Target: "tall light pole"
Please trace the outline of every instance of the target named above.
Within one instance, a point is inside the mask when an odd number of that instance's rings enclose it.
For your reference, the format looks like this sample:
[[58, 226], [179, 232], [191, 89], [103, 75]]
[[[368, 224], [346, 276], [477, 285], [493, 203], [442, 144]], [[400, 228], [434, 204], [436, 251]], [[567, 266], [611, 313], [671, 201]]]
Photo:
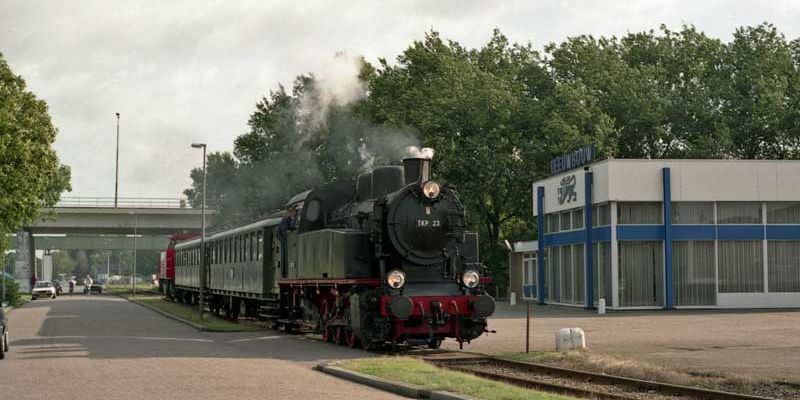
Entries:
[[117, 208], [118, 204], [118, 187], [119, 153], [119, 126], [120, 114], [118, 111], [116, 114], [117, 121], [116, 122], [116, 155], [115, 160], [116, 158], [115, 165], [115, 190], [114, 203], [114, 207]]
[[204, 294], [206, 270], [205, 253], [206, 219], [206, 179], [207, 175], [206, 170], [206, 143], [192, 143], [191, 148], [202, 148], [203, 152], [203, 177], [202, 200], [202, 204], [201, 245], [200, 265], [199, 272], [199, 317], [202, 319], [204, 311]]
[[134, 217], [134, 224], [133, 247], [133, 265], [132, 278], [131, 276], [132, 282], [132, 291], [134, 297], [136, 294], [136, 279], [137, 257], [137, 243], [136, 243], [138, 232], [138, 215], [133, 212], [128, 213]]

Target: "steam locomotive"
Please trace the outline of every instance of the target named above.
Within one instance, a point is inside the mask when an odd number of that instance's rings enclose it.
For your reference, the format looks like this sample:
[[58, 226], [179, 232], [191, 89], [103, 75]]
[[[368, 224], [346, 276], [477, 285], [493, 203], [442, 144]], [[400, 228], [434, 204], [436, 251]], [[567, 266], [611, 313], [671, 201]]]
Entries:
[[321, 333], [324, 339], [353, 347], [360, 345], [367, 349], [386, 344], [426, 345], [437, 349], [445, 338], [454, 338], [461, 346], [487, 332], [487, 318], [494, 313], [495, 303], [483, 286], [490, 281], [485, 266], [479, 262], [477, 234], [466, 231], [465, 210], [454, 189], [431, 180], [431, 159], [408, 158], [399, 166], [382, 166], [360, 175], [355, 180], [331, 183], [295, 196], [287, 203], [287, 210], [256, 222], [207, 235], [203, 255], [200, 238], [172, 241], [166, 252], [161, 281], [165, 295], [189, 304], [197, 304], [200, 284], [200, 262], [206, 262], [205, 294], [211, 312], [237, 318], [243, 312], [245, 316], [270, 320], [279, 330]]

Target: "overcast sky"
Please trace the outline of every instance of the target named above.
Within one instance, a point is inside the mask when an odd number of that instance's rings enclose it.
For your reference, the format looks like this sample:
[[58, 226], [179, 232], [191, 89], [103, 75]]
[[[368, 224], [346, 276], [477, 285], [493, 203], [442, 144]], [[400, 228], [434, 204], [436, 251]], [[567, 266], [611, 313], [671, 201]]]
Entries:
[[316, 71], [341, 50], [374, 61], [379, 57], [392, 59], [430, 28], [469, 47], [482, 45], [496, 26], [514, 41], [529, 42], [537, 47], [578, 34], [611, 35], [657, 28], [662, 22], [676, 29], [683, 23], [693, 24], [708, 34], [728, 41], [735, 27], [770, 21], [790, 38], [800, 37], [800, 1], [444, 1], [212, 1], [135, 1], [60, 1], [0, 0], [0, 49], [16, 74], [22, 75], [33, 92], [48, 103], [53, 121], [60, 131], [55, 145], [62, 162], [72, 167], [73, 196], [114, 196], [115, 112], [121, 112], [120, 169], [120, 197], [178, 197], [189, 184], [188, 171], [201, 163], [201, 154], [188, 146], [193, 141], [208, 142], [209, 151], [231, 150], [234, 137], [244, 132], [255, 102], [280, 83], [288, 84], [300, 73]]

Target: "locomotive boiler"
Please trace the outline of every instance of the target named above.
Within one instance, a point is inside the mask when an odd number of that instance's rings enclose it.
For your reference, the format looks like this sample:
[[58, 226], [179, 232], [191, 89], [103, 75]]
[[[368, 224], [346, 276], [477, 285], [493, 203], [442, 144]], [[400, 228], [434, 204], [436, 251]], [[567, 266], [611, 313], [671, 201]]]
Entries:
[[291, 198], [286, 212], [248, 225], [215, 233], [207, 237], [204, 255], [197, 239], [176, 245], [174, 295], [183, 301], [194, 302], [199, 291], [199, 262], [207, 262], [206, 289], [210, 310], [237, 316], [243, 308], [246, 315], [270, 319], [276, 327], [289, 331], [316, 331], [329, 341], [367, 348], [380, 345], [407, 343], [438, 348], [444, 339], [453, 338], [461, 344], [471, 341], [487, 331], [487, 319], [494, 311], [494, 301], [483, 288], [488, 281], [486, 268], [479, 262], [477, 234], [466, 231], [465, 210], [454, 188], [431, 180], [431, 159], [409, 158], [400, 166], [383, 166], [362, 174], [352, 181], [330, 183]]

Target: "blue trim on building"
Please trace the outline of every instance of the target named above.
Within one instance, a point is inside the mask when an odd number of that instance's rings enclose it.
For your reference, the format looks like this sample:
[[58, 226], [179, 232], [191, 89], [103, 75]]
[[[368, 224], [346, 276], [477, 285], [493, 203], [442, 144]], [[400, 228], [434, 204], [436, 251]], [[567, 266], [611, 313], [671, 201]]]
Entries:
[[672, 237], [673, 241], [678, 240], [716, 240], [716, 225], [672, 225]]
[[601, 242], [607, 242], [611, 240], [611, 226], [602, 226], [600, 227], [594, 227], [592, 235], [594, 243]]
[[634, 241], [639, 241], [656, 240], [660, 241], [664, 240], [664, 232], [663, 225], [617, 225], [617, 241], [624, 241], [629, 240]]
[[669, 167], [664, 167], [662, 170], [663, 196], [664, 224], [664, 266], [665, 288], [665, 300], [664, 309], [674, 309], [674, 304], [673, 281], [672, 238], [672, 224], [671, 217], [672, 213], [671, 206], [671, 171]]
[[556, 233], [552, 234], [548, 234], [544, 236], [545, 238], [544, 242], [547, 247], [568, 245], [573, 244], [578, 244], [585, 243], [585, 234], [583, 229], [579, 230], [576, 230]]
[[544, 233], [545, 229], [544, 199], [545, 193], [544, 187], [537, 187], [537, 217], [538, 237], [537, 270], [537, 280], [538, 302], [540, 304], [545, 304], [545, 289], [544, 284], [545, 278], [544, 269], [545, 241], [546, 237]]
[[763, 240], [764, 236], [765, 230], [763, 225], [717, 225], [717, 238], [720, 240]]
[[766, 236], [767, 240], [800, 240], [800, 225], [766, 225]]
[[590, 170], [585, 173], [585, 194], [584, 217], [585, 246], [584, 247], [585, 253], [584, 257], [585, 263], [585, 287], [586, 291], [585, 302], [585, 307], [587, 310], [594, 309], [594, 295], [593, 250], [592, 246], [593, 240], [592, 215], [592, 204], [593, 174]]

